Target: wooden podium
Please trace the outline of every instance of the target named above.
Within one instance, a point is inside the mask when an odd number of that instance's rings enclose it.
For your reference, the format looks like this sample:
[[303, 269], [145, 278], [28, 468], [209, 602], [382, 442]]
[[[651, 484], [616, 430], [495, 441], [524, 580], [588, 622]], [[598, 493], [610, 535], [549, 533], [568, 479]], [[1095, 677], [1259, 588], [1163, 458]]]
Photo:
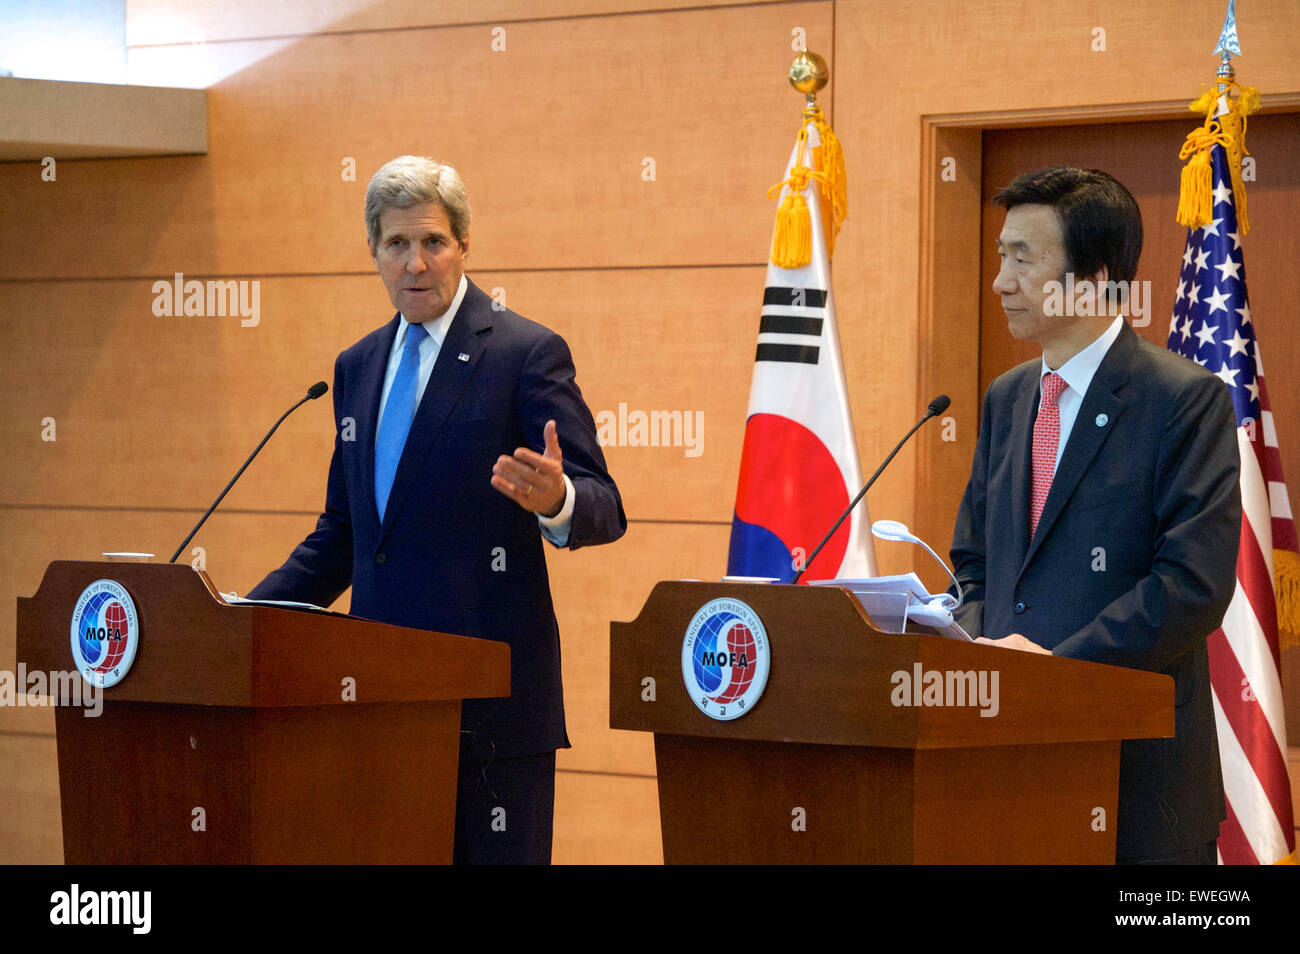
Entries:
[[59, 705], [56, 722], [65, 861], [70, 864], [277, 863], [450, 863], [452, 857], [461, 699], [510, 695], [510, 650], [507, 644], [304, 611], [225, 603], [205, 573], [184, 565], [82, 562], [51, 562], [35, 597], [18, 599], [17, 658], [30, 671], [75, 673], [70, 640], [73, 609], [84, 588], [102, 578], [124, 585], [138, 610], [139, 649], [132, 668], [118, 684], [102, 690], [102, 713], [88, 718], [84, 707]]
[[[655, 586], [637, 620], [611, 624], [610, 727], [654, 732], [665, 863], [1114, 864], [1120, 740], [1174, 735], [1173, 680], [1165, 675], [966, 643], [931, 635], [879, 633], [852, 593], [841, 588], [664, 581]], [[703, 713], [688, 695], [682, 667], [683, 640], [694, 615], [709, 601], [727, 597], [747, 604], [762, 621], [770, 646], [770, 674], [762, 698], [741, 718], [721, 722]], [[919, 674], [922, 686], [939, 674], [943, 704], [927, 705], [901, 690]], [[959, 691], [982, 671], [990, 693], [997, 673], [996, 707], [960, 697]]]

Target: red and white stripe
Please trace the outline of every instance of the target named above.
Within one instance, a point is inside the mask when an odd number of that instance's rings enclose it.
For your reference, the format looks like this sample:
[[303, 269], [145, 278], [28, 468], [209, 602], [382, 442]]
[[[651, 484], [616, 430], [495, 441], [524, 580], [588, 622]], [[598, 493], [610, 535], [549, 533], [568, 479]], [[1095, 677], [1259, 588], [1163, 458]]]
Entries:
[[1243, 515], [1235, 592], [1220, 629], [1209, 637], [1211, 677], [1228, 818], [1222, 825], [1217, 846], [1222, 864], [1270, 864], [1295, 859], [1295, 832], [1286, 757], [1287, 744], [1280, 676], [1279, 644], [1273, 569], [1273, 545], [1295, 548], [1295, 532], [1278, 455], [1277, 442], [1256, 345], [1256, 366], [1263, 420], [1256, 427], [1238, 427], [1241, 468], [1240, 481]]

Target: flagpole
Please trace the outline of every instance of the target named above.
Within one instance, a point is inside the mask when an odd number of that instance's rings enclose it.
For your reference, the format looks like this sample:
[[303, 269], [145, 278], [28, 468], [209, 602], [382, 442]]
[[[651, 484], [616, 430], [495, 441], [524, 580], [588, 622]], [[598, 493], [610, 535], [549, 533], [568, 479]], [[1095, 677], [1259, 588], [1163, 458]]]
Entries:
[[1235, 12], [1235, 0], [1229, 0], [1224, 23], [1218, 43], [1214, 51], [1215, 54], [1221, 54], [1221, 61], [1218, 68], [1218, 90], [1220, 94], [1230, 87], [1235, 78], [1235, 71], [1230, 60], [1233, 55], [1242, 55], [1237, 32]]

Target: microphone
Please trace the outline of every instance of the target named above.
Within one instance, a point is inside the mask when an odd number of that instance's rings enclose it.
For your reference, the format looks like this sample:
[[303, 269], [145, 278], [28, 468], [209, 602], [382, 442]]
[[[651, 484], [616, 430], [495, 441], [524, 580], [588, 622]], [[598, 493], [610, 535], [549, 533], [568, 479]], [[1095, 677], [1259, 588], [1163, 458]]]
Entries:
[[328, 385], [322, 380], [308, 388], [307, 394], [282, 415], [271, 428], [249, 457], [207, 510], [167, 563], [174, 563], [201, 527], [223, 499], [285, 419], [300, 406], [308, 401], [317, 399], [328, 391]]
[[960, 583], [945, 561], [923, 540], [911, 532], [909, 528], [900, 522], [892, 520], [878, 520], [871, 525], [871, 532], [876, 538], [897, 542], [908, 542], [920, 545], [943, 567], [952, 580], [958, 594], [956, 598], [947, 593], [939, 595], [938, 599], [948, 610], [953, 610], [961, 606], [965, 598]]
[[830, 540], [843, 522], [847, 518], [879, 476], [903, 446], [918, 429], [931, 418], [940, 414], [948, 408], [951, 402], [947, 394], [941, 394], [931, 401], [924, 416], [908, 431], [851, 502], [792, 579], [791, 583], [796, 584], [815, 558]]

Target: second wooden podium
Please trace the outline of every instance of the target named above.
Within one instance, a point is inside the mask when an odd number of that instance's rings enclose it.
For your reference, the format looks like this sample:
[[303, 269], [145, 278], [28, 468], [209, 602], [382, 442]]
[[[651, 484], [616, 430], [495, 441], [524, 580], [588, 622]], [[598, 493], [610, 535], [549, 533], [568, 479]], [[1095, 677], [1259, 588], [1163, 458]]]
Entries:
[[[1121, 739], [1173, 736], [1173, 679], [1164, 675], [949, 640], [938, 636], [881, 634], [849, 591], [834, 587], [668, 582], [657, 584], [636, 620], [611, 624], [610, 724], [614, 728], [654, 732], [664, 856], [667, 863], [1114, 863]], [[771, 654], [766, 688], [739, 718], [720, 720], [700, 708], [722, 716], [716, 697], [687, 681], [692, 666], [721, 686], [717, 674], [729, 668], [732, 682], [747, 678], [738, 658], [757, 646], [762, 629]], [[727, 647], [717, 631], [695, 656], [683, 640], [707, 633], [710, 613], [721, 614], [721, 627], [741, 627]], [[739, 692], [722, 693], [734, 716]]]

